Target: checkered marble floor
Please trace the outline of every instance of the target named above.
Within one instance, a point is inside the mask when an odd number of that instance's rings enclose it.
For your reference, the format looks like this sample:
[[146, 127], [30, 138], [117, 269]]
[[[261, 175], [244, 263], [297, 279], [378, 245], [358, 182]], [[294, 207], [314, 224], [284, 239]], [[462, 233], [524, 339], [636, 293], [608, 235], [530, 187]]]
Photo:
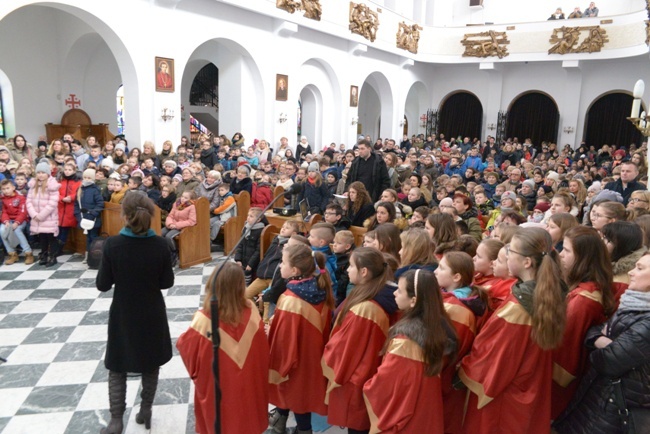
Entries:
[[[95, 287], [96, 270], [88, 270], [80, 255], [64, 255], [59, 258], [59, 264], [49, 269], [37, 264], [27, 266], [21, 261], [10, 266], [0, 265], [0, 356], [8, 360], [0, 365], [0, 434], [76, 434], [97, 433], [110, 419], [106, 370], [103, 363], [106, 344], [108, 313], [113, 292], [101, 293]], [[154, 403], [151, 433], [194, 433], [193, 385], [174, 346], [174, 357], [161, 368], [159, 384]], [[193, 314], [201, 304], [204, 284], [215, 267], [223, 258], [220, 253], [214, 253], [212, 262], [184, 270], [175, 269], [175, 285], [164, 292], [170, 330], [173, 342], [188, 328]], [[139, 406], [140, 378], [130, 378], [127, 387], [126, 434], [143, 433], [146, 429], [134, 421]], [[331, 434], [346, 432], [334, 426], [324, 432]]]

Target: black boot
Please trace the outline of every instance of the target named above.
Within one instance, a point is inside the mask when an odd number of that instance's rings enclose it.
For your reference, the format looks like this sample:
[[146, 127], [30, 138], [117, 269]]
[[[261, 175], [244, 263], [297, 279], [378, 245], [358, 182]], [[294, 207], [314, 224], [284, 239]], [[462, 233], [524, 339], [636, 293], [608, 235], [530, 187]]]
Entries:
[[56, 247], [55, 256], [58, 257], [62, 255], [65, 244], [66, 243], [62, 241], [57, 239], [56, 242]]
[[106, 428], [101, 429], [100, 434], [121, 434], [123, 431], [123, 417], [126, 407], [126, 373], [120, 373], [109, 371], [109, 397], [111, 420]]
[[57, 264], [57, 258], [58, 244], [55, 240], [50, 242], [48, 259], [46, 265], [47, 268], [51, 267]]
[[46, 265], [48, 261], [48, 257], [47, 252], [43, 251], [41, 251], [38, 256], [38, 264], [41, 265]]
[[144, 424], [146, 429], [150, 429], [151, 427], [152, 406], [157, 388], [159, 373], [159, 369], [154, 370], [156, 371], [142, 374], [142, 379], [141, 404], [140, 409], [135, 418], [137, 424]]

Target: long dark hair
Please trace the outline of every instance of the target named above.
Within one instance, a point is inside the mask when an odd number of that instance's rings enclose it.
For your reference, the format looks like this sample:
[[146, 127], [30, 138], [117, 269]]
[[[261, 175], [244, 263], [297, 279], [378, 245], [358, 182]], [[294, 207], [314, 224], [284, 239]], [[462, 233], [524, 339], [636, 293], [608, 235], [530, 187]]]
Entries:
[[572, 247], [575, 260], [570, 270], [565, 270], [565, 281], [572, 291], [580, 282], [594, 282], [601, 291], [603, 308], [607, 317], [614, 312], [614, 300], [612, 292], [613, 279], [612, 266], [606, 246], [596, 229], [584, 226], [577, 226], [568, 230], [564, 236], [565, 240], [569, 240]]
[[606, 224], [601, 230], [602, 235], [615, 246], [611, 254], [611, 261], [615, 262], [635, 251], [643, 247], [644, 238], [642, 230], [638, 224], [632, 222], [622, 221], [617, 221]]
[[[296, 268], [300, 271], [302, 278], [315, 277], [317, 281], [317, 285], [320, 290], [325, 292], [326, 296], [325, 302], [328, 307], [334, 308], [334, 298], [332, 292], [331, 280], [328, 273], [324, 272], [326, 259], [322, 253], [313, 251], [305, 245], [299, 244], [300, 245], [285, 246], [282, 254], [286, 253], [290, 266]], [[315, 268], [318, 264], [318, 270]]]
[[[450, 337], [456, 338], [454, 328], [450, 326], [450, 320], [446, 312], [437, 280], [432, 272], [420, 268], [420, 270], [409, 270], [400, 277], [400, 281], [404, 280], [407, 294], [409, 298], [415, 297], [415, 306], [406, 312], [400, 321], [389, 330], [386, 347], [393, 338], [399, 335], [403, 335], [415, 342], [422, 348], [423, 356], [426, 367], [425, 372], [427, 376], [434, 376], [441, 372], [443, 365], [443, 359]], [[388, 349], [384, 347], [384, 352]]]

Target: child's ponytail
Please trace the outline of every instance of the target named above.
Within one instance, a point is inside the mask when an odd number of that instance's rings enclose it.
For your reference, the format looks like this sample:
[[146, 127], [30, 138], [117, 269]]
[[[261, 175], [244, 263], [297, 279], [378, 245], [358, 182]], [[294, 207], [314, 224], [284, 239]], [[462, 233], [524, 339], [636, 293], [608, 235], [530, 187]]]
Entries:
[[315, 271], [317, 275], [317, 284], [319, 288], [326, 293], [326, 297], [325, 302], [327, 306], [331, 309], [333, 309], [335, 305], [335, 301], [333, 295], [332, 285], [330, 277], [326, 269], [326, 258], [324, 254], [320, 252], [312, 251], [312, 254], [316, 263], [317, 267]]

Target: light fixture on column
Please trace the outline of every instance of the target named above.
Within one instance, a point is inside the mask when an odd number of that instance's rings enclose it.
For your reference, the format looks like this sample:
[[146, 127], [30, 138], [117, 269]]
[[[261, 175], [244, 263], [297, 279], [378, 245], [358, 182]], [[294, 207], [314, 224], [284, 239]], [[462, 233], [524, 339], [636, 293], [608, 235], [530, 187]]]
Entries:
[[494, 123], [490, 123], [487, 125], [487, 129], [491, 131], [495, 130], [496, 129], [496, 125]]
[[571, 126], [566, 126], [563, 128], [563, 132], [566, 134], [572, 134], [574, 132], [574, 128]]
[[287, 121], [287, 114], [283, 112], [282, 111], [279, 115], [278, 121], [281, 123], [283, 123]]
[[[641, 107], [641, 99], [643, 95], [645, 86], [643, 80], [638, 80], [635, 85], [633, 91], [633, 96], [634, 100], [632, 105], [631, 116], [627, 118], [643, 136], [646, 142], [647, 142], [650, 135], [650, 120], [645, 111], [643, 111], [639, 114]], [[650, 167], [648, 167], [648, 174], [650, 174]]]
[[420, 116], [420, 126], [422, 127], [426, 127], [427, 123], [427, 116], [428, 115], [424, 114]]
[[358, 124], [359, 119], [358, 116], [353, 116], [351, 120], [351, 124], [354, 125]]
[[161, 111], [161, 118], [164, 122], [171, 121], [174, 117], [174, 111], [170, 109], [166, 108], [163, 108]]
[[400, 128], [401, 127], [404, 127], [405, 123], [406, 125], [406, 121], [405, 119], [401, 119], [399, 123]]

